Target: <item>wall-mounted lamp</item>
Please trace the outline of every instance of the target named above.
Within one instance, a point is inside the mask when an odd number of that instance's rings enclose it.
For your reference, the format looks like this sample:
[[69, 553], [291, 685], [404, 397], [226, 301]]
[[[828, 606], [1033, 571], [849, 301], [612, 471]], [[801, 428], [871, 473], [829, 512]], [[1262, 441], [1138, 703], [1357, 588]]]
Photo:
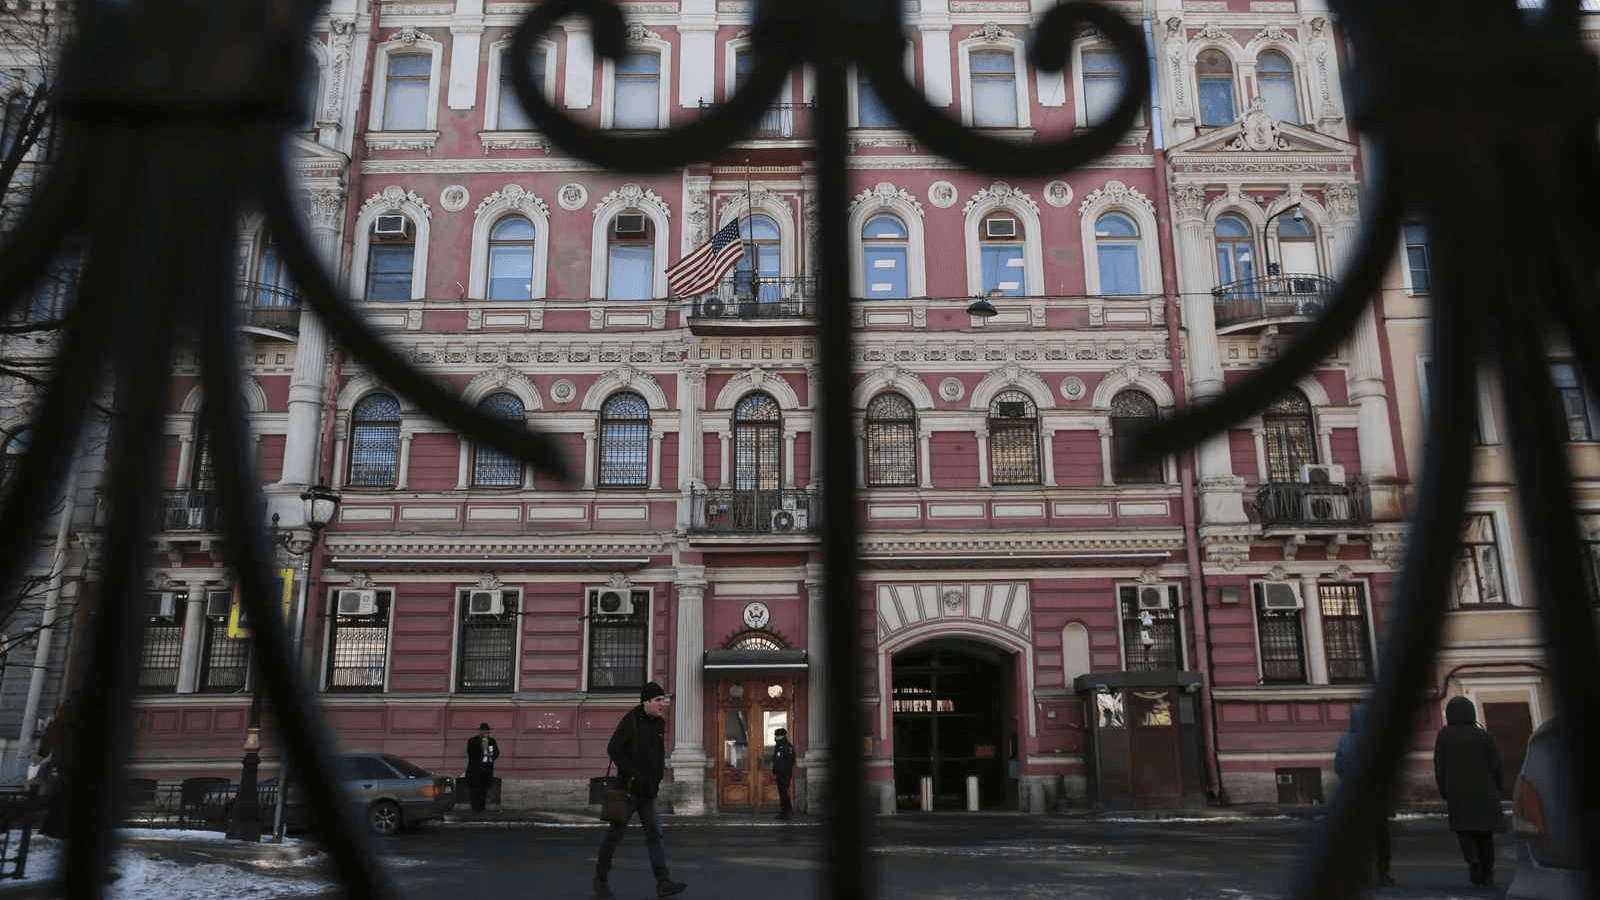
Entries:
[[991, 318], [997, 315], [997, 310], [991, 301], [993, 297], [1001, 296], [1002, 292], [998, 288], [990, 290], [986, 296], [977, 298], [968, 306], [967, 311], [970, 315], [985, 319]]

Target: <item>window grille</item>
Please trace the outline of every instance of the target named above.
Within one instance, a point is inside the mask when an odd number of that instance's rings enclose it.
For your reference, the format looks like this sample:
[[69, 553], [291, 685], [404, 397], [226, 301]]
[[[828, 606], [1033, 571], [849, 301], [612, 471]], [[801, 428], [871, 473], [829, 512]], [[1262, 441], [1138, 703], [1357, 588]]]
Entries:
[[[1139, 585], [1125, 585], [1118, 588], [1126, 671], [1182, 670], [1181, 650], [1181, 625], [1174, 609], [1140, 610], [1138, 603]], [[1144, 612], [1150, 613], [1152, 623], [1149, 629], [1153, 643], [1146, 649], [1142, 637]]]
[[588, 593], [589, 650], [588, 655], [588, 690], [594, 692], [630, 692], [640, 689], [647, 679], [648, 646], [647, 642], [651, 592], [646, 589], [628, 589], [632, 608], [625, 614], [610, 614], [601, 610], [600, 599], [605, 589], [591, 589]]
[[785, 649], [781, 643], [768, 633], [762, 632], [748, 632], [737, 637], [729, 643], [728, 649], [735, 650], [776, 651]]
[[1309, 401], [1298, 391], [1291, 391], [1269, 406], [1262, 416], [1268, 466], [1268, 480], [1272, 482], [1295, 482], [1299, 480], [1301, 465], [1317, 463], [1314, 425]]
[[1301, 615], [1299, 610], [1270, 610], [1265, 608], [1262, 587], [1259, 583], [1254, 585], [1258, 638], [1263, 683], [1307, 683]]
[[774, 399], [762, 392], [744, 397], [736, 407], [734, 415], [733, 483], [736, 490], [778, 490], [781, 485], [781, 422], [779, 406]]
[[[184, 607], [185, 594], [177, 593], [172, 616], [146, 615], [142, 640], [138, 685], [141, 691], [149, 693], [174, 693], [177, 688], [178, 673], [182, 652], [182, 627], [179, 613]], [[154, 595], [146, 595], [148, 607], [156, 606]]]
[[194, 420], [194, 458], [191, 469], [190, 485], [193, 490], [213, 490], [216, 486], [216, 480], [209, 437], [205, 424], [205, 416], [203, 412]]
[[228, 615], [208, 615], [205, 620], [205, 651], [202, 655], [202, 669], [200, 676], [199, 689], [203, 692], [230, 693], [244, 690], [247, 684], [250, 657], [251, 643], [249, 639], [228, 637]]
[[[392, 603], [392, 591], [378, 591], [377, 610], [373, 616], [345, 616], [334, 614], [329, 619], [331, 632], [326, 676], [327, 690], [331, 692], [381, 692], [385, 686], [389, 639], [389, 627]], [[330, 597], [330, 608], [336, 609], [337, 590]]]
[[1465, 516], [1461, 544], [1458, 550], [1454, 581], [1454, 601], [1457, 608], [1504, 604], [1506, 599], [1493, 515], [1488, 513], [1470, 513]]
[[394, 398], [386, 394], [376, 394], [363, 399], [352, 413], [349, 472], [346, 480], [347, 486], [358, 487], [392, 488], [397, 484], [400, 435], [400, 408]]
[[518, 591], [502, 590], [503, 613], [495, 616], [471, 615], [467, 601], [472, 591], [468, 589], [462, 591], [459, 598], [456, 688], [457, 692], [508, 692], [513, 691], [520, 618]]
[[604, 487], [645, 487], [649, 484], [651, 424], [648, 405], [641, 395], [631, 392], [621, 392], [610, 397], [602, 407], [600, 418], [598, 484]]
[[[490, 446], [480, 444], [474, 448], [473, 486], [481, 487], [517, 488], [523, 485], [523, 463], [517, 457]], [[480, 410], [499, 419], [520, 423], [525, 419], [524, 405], [514, 394], [499, 392], [484, 398], [479, 405]]]
[[1033, 400], [1021, 391], [1004, 391], [991, 404], [988, 420], [991, 481], [993, 485], [1037, 484], [1041, 482], [1037, 413]]
[[1158, 412], [1155, 401], [1142, 391], [1125, 390], [1114, 396], [1111, 403], [1110, 418], [1112, 430], [1113, 480], [1119, 484], [1142, 483], [1161, 483], [1163, 479], [1163, 463], [1159, 459], [1135, 466], [1125, 462], [1126, 455], [1157, 420]]
[[1372, 649], [1368, 634], [1367, 604], [1363, 585], [1356, 583], [1318, 584], [1328, 680], [1332, 683], [1363, 683], [1373, 679]]
[[866, 416], [867, 485], [875, 487], [913, 487], [917, 485], [917, 439], [915, 409], [908, 399], [898, 393], [884, 393], [874, 398], [869, 404]]

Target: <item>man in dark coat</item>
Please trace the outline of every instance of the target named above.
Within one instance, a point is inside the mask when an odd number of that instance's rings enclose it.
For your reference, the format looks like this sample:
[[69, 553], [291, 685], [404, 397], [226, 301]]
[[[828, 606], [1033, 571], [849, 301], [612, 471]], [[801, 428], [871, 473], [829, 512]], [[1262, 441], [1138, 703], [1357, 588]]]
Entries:
[[1446, 724], [1437, 735], [1434, 752], [1434, 765], [1437, 787], [1448, 806], [1449, 826], [1457, 835], [1473, 884], [1490, 887], [1493, 882], [1494, 853], [1492, 833], [1503, 828], [1501, 797], [1504, 791], [1500, 759], [1492, 735], [1476, 724], [1475, 707], [1470, 699], [1458, 695], [1446, 705]]
[[500, 753], [497, 743], [491, 735], [491, 726], [485, 722], [480, 724], [478, 733], [468, 740], [466, 750], [466, 768], [465, 779], [469, 787], [471, 808], [475, 812], [482, 812], [486, 806], [487, 795], [494, 778], [494, 763]]
[[786, 728], [778, 728], [775, 733], [775, 742], [771, 767], [775, 777], [780, 803], [779, 819], [789, 819], [793, 813], [790, 795], [790, 786], [796, 760], [794, 748], [788, 737]]
[[656, 801], [665, 766], [665, 713], [672, 697], [656, 682], [650, 681], [641, 689], [640, 703], [622, 717], [608, 744], [608, 754], [628, 794], [627, 809], [622, 819], [611, 823], [600, 844], [593, 886], [597, 898], [612, 898], [608, 882], [613, 856], [632, 817], [637, 812], [644, 830], [647, 848], [657, 882], [656, 897], [669, 897], [685, 891], [687, 884], [671, 880], [667, 866], [660, 815]]
[[[1357, 749], [1366, 729], [1368, 709], [1366, 703], [1358, 703], [1351, 708], [1347, 732], [1338, 739], [1333, 765], [1342, 787], [1356, 777], [1355, 760]], [[1375, 850], [1377, 881], [1378, 886], [1394, 886], [1396, 882], [1390, 874], [1391, 840], [1388, 818], [1389, 805], [1372, 826], [1376, 836], [1376, 846]]]

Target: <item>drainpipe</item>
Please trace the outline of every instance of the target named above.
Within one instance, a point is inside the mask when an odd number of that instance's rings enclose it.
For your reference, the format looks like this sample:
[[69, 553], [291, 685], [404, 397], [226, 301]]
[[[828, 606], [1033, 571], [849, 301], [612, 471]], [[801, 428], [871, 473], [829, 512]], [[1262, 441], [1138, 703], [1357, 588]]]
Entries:
[[[1226, 795], [1221, 781], [1219, 755], [1216, 746], [1216, 713], [1211, 694], [1214, 672], [1209, 643], [1209, 618], [1201, 567], [1194, 488], [1195, 451], [1191, 449], [1178, 455], [1186, 559], [1189, 575], [1189, 607], [1198, 609], [1199, 614], [1192, 617], [1196, 662], [1205, 679], [1199, 695], [1201, 720], [1206, 748], [1207, 792], [1222, 802]], [[1145, 16], [1143, 26], [1148, 65], [1152, 75], [1150, 86], [1151, 133], [1156, 183], [1157, 235], [1160, 257], [1172, 387], [1177, 405], [1186, 404], [1186, 385], [1180, 352], [1180, 321], [1175, 256], [1171, 233], [1171, 210], [1160, 98], [1152, 20]]]
[[55, 540], [52, 570], [47, 585], [44, 604], [36, 637], [36, 649], [16, 749], [17, 759], [31, 759], [37, 719], [54, 637], [52, 630], [56, 621], [63, 587], [67, 552], [75, 510], [75, 498], [78, 479], [78, 467], [74, 465], [66, 478], [62, 511], [59, 518]]

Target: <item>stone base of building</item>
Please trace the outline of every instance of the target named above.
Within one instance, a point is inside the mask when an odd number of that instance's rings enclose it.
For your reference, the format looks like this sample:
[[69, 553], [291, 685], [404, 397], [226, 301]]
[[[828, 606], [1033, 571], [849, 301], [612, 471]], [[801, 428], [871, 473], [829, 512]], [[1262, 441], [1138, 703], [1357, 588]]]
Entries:
[[1022, 777], [1019, 784], [1018, 807], [1019, 811], [1042, 813], [1055, 812], [1086, 805], [1088, 788], [1086, 776], [1080, 775], [1043, 775]]
[[[1340, 781], [1329, 769], [1319, 769], [1320, 777], [1315, 787], [1301, 770], [1285, 768], [1275, 771], [1224, 772], [1223, 778], [1226, 800], [1230, 805], [1251, 804], [1289, 804], [1314, 805], [1331, 801]], [[1399, 788], [1395, 806], [1439, 802], [1438, 793], [1430, 772], [1417, 771], [1404, 774]], [[1291, 781], [1279, 781], [1286, 777]]]

